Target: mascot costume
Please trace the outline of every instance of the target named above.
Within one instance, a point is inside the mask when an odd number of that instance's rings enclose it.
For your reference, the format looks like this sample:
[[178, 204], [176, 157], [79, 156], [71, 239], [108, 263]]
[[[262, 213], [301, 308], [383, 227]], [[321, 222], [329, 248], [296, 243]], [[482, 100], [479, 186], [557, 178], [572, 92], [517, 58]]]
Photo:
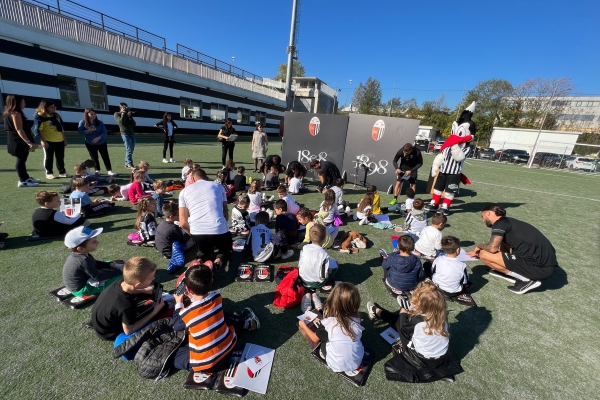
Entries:
[[[451, 134], [441, 147], [441, 153], [434, 159], [431, 172], [432, 178], [439, 174], [435, 183], [431, 202], [427, 209], [431, 212], [440, 212], [445, 215], [449, 215], [449, 209], [452, 202], [461, 182], [465, 184], [470, 184], [470, 181], [462, 173], [463, 164], [470, 150], [468, 144], [473, 138], [476, 132], [476, 128], [475, 123], [470, 119], [472, 118], [476, 103], [472, 101], [471, 105], [464, 110], [457, 121], [453, 122], [452, 127]], [[445, 190], [445, 195], [442, 203], [440, 207], [441, 196]]]

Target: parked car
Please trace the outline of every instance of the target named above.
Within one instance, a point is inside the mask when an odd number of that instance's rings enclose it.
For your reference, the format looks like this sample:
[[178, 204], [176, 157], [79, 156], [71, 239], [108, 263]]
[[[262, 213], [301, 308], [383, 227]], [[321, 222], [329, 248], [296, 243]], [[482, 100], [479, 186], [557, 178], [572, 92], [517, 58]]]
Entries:
[[507, 149], [502, 151], [499, 157], [498, 161], [507, 161], [510, 163], [517, 163], [522, 162], [527, 163], [530, 157], [526, 150]]
[[568, 156], [563, 158], [559, 166], [559, 169], [562, 169], [567, 168], [567, 162], [576, 158], [575, 156]]
[[571, 160], [567, 161], [566, 166], [571, 170], [584, 170], [591, 171], [593, 167], [593, 160], [588, 158], [582, 157], [575, 157]]
[[495, 157], [495, 150], [492, 148], [480, 148], [475, 150], [475, 158], [480, 159], [488, 159], [493, 160]]
[[446, 140], [439, 140], [435, 145], [433, 150], [434, 152], [437, 151], [441, 151], [441, 147], [445, 141]]
[[593, 161], [593, 165], [591, 171], [592, 172], [600, 173], [600, 159], [597, 159]]
[[415, 140], [414, 145], [414, 146], [423, 152], [428, 152], [429, 150], [430, 144], [429, 140], [428, 140], [418, 139], [420, 140]]
[[534, 165], [538, 165], [545, 168], [558, 168], [560, 165], [563, 158], [561, 154], [542, 152], [537, 152], [534, 157], [532, 163]]

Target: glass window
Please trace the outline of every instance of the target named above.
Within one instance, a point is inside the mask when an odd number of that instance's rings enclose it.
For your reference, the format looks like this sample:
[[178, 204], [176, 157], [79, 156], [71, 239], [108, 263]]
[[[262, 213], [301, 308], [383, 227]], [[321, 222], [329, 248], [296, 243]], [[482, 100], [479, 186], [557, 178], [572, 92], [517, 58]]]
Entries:
[[202, 119], [202, 102], [199, 100], [195, 100], [184, 98], [180, 98], [180, 116], [183, 118], [198, 119]]
[[89, 88], [90, 94], [90, 99], [93, 109], [107, 110], [108, 109], [105, 92], [105, 84], [101, 82], [93, 81], [88, 81]]
[[260, 122], [263, 126], [263, 128], [266, 124], [266, 112], [256, 111], [255, 114], [255, 119], [258, 124]]
[[77, 91], [77, 87], [76, 78], [62, 75], [58, 75], [58, 85], [60, 93], [61, 102], [63, 107], [80, 107], [79, 99]]
[[239, 108], [237, 114], [237, 122], [241, 124], [250, 124], [250, 111], [251, 110], [247, 109]]
[[214, 121], [225, 121], [227, 117], [227, 106], [221, 104], [211, 103], [211, 120]]

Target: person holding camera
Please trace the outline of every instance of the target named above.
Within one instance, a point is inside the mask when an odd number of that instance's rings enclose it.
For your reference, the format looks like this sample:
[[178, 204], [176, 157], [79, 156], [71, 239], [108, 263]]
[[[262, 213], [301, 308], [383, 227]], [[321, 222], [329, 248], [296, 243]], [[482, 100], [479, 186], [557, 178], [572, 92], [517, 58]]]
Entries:
[[126, 149], [125, 158], [125, 167], [127, 168], [134, 169], [133, 163], [133, 159], [132, 159], [136, 141], [133, 128], [136, 124], [136, 123], [132, 116], [134, 112], [130, 110], [126, 103], [120, 103], [120, 111], [114, 113], [114, 117], [118, 126]]
[[236, 129], [232, 127], [232, 120], [229, 118], [227, 118], [224, 125], [221, 128], [218, 134], [217, 138], [221, 141], [222, 149], [222, 162], [223, 168], [225, 168], [226, 158], [227, 152], [229, 156], [229, 160], [233, 160], [233, 154], [235, 145], [235, 141], [229, 140], [230, 136], [235, 134], [237, 138]]

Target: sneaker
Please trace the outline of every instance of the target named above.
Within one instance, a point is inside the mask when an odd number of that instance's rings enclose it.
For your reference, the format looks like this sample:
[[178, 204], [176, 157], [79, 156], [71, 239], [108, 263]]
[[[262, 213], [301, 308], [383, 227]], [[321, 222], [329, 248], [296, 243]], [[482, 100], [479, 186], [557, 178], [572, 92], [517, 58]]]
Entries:
[[63, 173], [59, 174], [59, 177], [62, 178], [70, 178], [73, 176], [70, 174], [66, 173]]
[[366, 306], [369, 318], [372, 320], [374, 320], [378, 318], [376, 312], [377, 308], [379, 308], [377, 304], [372, 301], [368, 301]]
[[323, 309], [323, 303], [317, 293], [313, 293], [312, 296], [312, 301], [314, 302], [315, 308], [318, 311], [322, 311]]
[[111, 170], [110, 169], [107, 173], [107, 175], [112, 176], [117, 176], [117, 173], [115, 173]]
[[31, 182], [29, 179], [24, 182], [18, 182], [18, 187], [35, 187], [39, 186], [39, 183], [35, 182]]
[[455, 381], [455, 377], [452, 375], [448, 376], [446, 376], [441, 378], [440, 380], [446, 382], [454, 383]]
[[441, 213], [445, 216], [449, 216], [449, 210], [447, 205], [446, 204], [442, 204], [440, 208], [438, 209], [437, 213]]
[[368, 223], [368, 218], [366, 217], [362, 219], [361, 220], [359, 223], [359, 225], [368, 225], [369, 221]]
[[163, 158], [162, 162], [164, 163], [168, 163], [167, 159], [165, 158]]
[[175, 163], [175, 160], [172, 158], [170, 158], [169, 162], [171, 163]]
[[489, 272], [488, 270], [489, 275], [503, 279], [513, 284], [517, 283], [516, 282], [516, 278], [514, 278], [506, 274], [501, 273], [495, 270], [490, 269]]
[[259, 320], [251, 308], [247, 307], [242, 311], [242, 316], [246, 317], [245, 318], [246, 323], [248, 327], [247, 329], [248, 331], [252, 331], [256, 330], [260, 328], [260, 322]]
[[55, 177], [53, 174], [46, 174], [46, 179], [52, 180], [56, 178]]
[[408, 310], [410, 309], [411, 304], [408, 298], [403, 294], [396, 296], [396, 299], [401, 308]]
[[131, 169], [135, 169], [135, 167], [133, 165], [129, 164], [125, 164], [125, 168]]
[[350, 215], [349, 214], [351, 213], [351, 209], [348, 205], [345, 210], [346, 214]]
[[293, 256], [294, 255], [294, 251], [293, 249], [289, 249], [289, 250], [282, 254], [281, 256], [282, 260], [285, 260]]
[[393, 199], [391, 200], [393, 201], [390, 201], [389, 205], [392, 206], [397, 204], [397, 199], [395, 198]]
[[429, 205], [424, 208], [426, 212], [437, 212], [439, 208], [439, 205], [436, 204], [432, 201]]
[[30, 176], [27, 180], [28, 181], [35, 183], [41, 183], [42, 181], [38, 179], [36, 179]]
[[524, 282], [524, 281], [517, 280], [513, 286], [509, 286], [508, 289], [512, 292], [518, 294], [523, 294], [540, 286], [542, 281], [538, 281], [532, 280]]
[[303, 297], [301, 303], [301, 310], [304, 314], [304, 312], [312, 310], [312, 301], [310, 293], [309, 293], [304, 296]]

